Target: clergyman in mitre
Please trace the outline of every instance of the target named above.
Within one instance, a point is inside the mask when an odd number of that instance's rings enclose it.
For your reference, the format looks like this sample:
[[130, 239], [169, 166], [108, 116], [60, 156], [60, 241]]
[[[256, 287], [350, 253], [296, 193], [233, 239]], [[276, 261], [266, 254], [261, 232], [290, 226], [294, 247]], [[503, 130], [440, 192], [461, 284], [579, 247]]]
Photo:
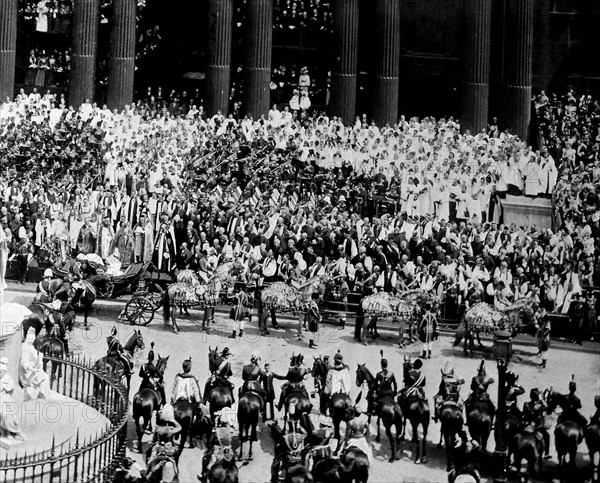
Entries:
[[34, 330], [30, 329], [22, 346], [20, 369], [19, 379], [25, 393], [24, 400], [35, 399], [41, 398], [45, 399], [49, 398], [51, 393], [49, 375], [43, 371], [43, 355], [34, 347], [35, 335]]
[[11, 439], [21, 441], [25, 439], [22, 433], [19, 418], [19, 406], [13, 397], [15, 383], [12, 377], [8, 372], [8, 358], [3, 356], [0, 360], [0, 436]]

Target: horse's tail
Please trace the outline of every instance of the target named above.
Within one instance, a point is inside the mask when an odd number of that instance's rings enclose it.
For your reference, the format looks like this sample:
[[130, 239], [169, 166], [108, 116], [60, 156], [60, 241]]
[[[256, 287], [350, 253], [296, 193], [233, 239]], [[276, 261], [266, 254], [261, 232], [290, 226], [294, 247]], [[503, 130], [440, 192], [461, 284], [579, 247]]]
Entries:
[[171, 316], [171, 308], [170, 297], [168, 287], [163, 293], [163, 301], [162, 299], [163, 307], [163, 321], [166, 325], [169, 321]]

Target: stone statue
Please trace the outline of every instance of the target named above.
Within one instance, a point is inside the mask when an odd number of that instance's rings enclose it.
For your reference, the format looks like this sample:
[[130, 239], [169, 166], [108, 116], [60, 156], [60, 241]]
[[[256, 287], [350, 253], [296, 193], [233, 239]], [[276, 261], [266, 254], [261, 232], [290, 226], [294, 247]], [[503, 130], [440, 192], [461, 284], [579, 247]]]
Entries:
[[25, 393], [24, 400], [43, 398], [44, 399], [50, 398], [51, 393], [49, 376], [43, 371], [43, 355], [34, 347], [35, 333], [33, 329], [29, 329], [25, 340], [22, 346], [20, 369], [19, 379]]
[[13, 379], [8, 373], [8, 358], [3, 356], [0, 360], [0, 436], [15, 441], [24, 441], [25, 439], [21, 431], [18, 408], [19, 406], [13, 397], [15, 384]]

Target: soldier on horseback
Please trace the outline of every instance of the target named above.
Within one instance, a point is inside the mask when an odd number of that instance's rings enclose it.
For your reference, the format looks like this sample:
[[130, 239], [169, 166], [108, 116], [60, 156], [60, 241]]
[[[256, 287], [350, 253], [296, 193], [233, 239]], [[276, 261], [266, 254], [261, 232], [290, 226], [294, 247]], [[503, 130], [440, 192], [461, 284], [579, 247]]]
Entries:
[[244, 382], [239, 391], [240, 396], [244, 393], [250, 391], [255, 393], [261, 397], [265, 404], [267, 400], [266, 393], [261, 383], [265, 376], [265, 374], [259, 365], [261, 358], [259, 352], [257, 350], [251, 354], [250, 363], [244, 366], [242, 372], [242, 378]]
[[[388, 370], [388, 363], [387, 359], [383, 358], [380, 360], [381, 370], [376, 375], [376, 387], [371, 403], [372, 404], [379, 399], [381, 399], [386, 396], [395, 397], [398, 391], [397, 382], [394, 373]], [[370, 408], [373, 409], [378, 410], [378, 408]]]
[[565, 421], [571, 421], [580, 425], [582, 429], [586, 428], [588, 423], [586, 419], [579, 411], [582, 407], [580, 399], [575, 394], [577, 386], [572, 375], [572, 379], [569, 383], [569, 394], [565, 396], [566, 404], [561, 415], [558, 417], [558, 423]]
[[450, 361], [446, 361], [445, 368], [441, 370], [442, 376], [438, 392], [434, 397], [434, 414], [433, 421], [438, 422], [439, 410], [444, 403], [448, 401], [452, 401], [458, 404], [462, 408], [462, 402], [460, 398], [460, 386], [466, 381], [455, 374], [455, 370]]
[[139, 376], [142, 380], [140, 387], [140, 391], [144, 388], [150, 388], [157, 392], [161, 398], [160, 404], [165, 404], [166, 400], [163, 377], [154, 364], [155, 355], [153, 350], [154, 342], [151, 342], [151, 349], [148, 354], [148, 361], [140, 367]]
[[324, 390], [329, 395], [340, 393], [348, 395], [350, 391], [350, 385], [351, 387], [349, 368], [343, 361], [343, 355], [339, 352], [337, 352], [334, 357], [334, 366], [328, 369]]
[[274, 483], [281, 481], [279, 477], [281, 469], [286, 472], [294, 466], [301, 465], [304, 454], [305, 446], [305, 441], [307, 437], [307, 433], [297, 421], [292, 419], [287, 422], [288, 426], [287, 430], [280, 428], [275, 421], [268, 421], [267, 423], [271, 428], [274, 444], [275, 442], [274, 459], [271, 468], [271, 482]]
[[223, 418], [222, 411], [216, 413], [215, 426], [207, 442], [207, 447], [202, 459], [202, 472], [201, 481], [207, 481], [208, 473], [213, 464], [219, 461], [232, 461], [235, 457], [235, 453], [232, 444], [232, 431], [227, 421]]
[[228, 357], [232, 355], [228, 347], [225, 347], [221, 353], [221, 358], [222, 360], [218, 367], [209, 377], [205, 385], [204, 398], [205, 396], [205, 403], [208, 403], [208, 400], [211, 390], [215, 387], [215, 383], [219, 383], [224, 387], [228, 387], [231, 391], [232, 400], [235, 401], [233, 389], [234, 389], [234, 385], [230, 382], [229, 378], [233, 375]]
[[490, 403], [490, 398], [487, 391], [489, 386], [495, 382], [493, 378], [488, 378], [484, 362], [486, 361], [482, 360], [480, 366], [479, 366], [477, 375], [472, 378], [470, 389], [472, 391], [465, 402], [467, 408], [477, 401], [487, 402]]
[[107, 344], [108, 346], [107, 357], [111, 357], [116, 361], [121, 363], [124, 369], [125, 374], [128, 376], [131, 374], [131, 369], [132, 367], [130, 363], [124, 356], [124, 350], [122, 346], [117, 337], [117, 330], [116, 326], [112, 326], [110, 337], [107, 337]]
[[291, 358], [291, 364], [286, 375], [283, 377], [273, 374], [276, 379], [283, 379], [288, 381], [282, 385], [280, 399], [277, 405], [278, 411], [281, 411], [284, 405], [286, 399], [290, 393], [297, 391], [303, 394], [308, 399], [308, 393], [303, 382], [305, 377], [309, 374], [309, 370], [304, 364], [304, 359], [302, 354], [295, 355], [293, 354]]
[[404, 382], [404, 387], [400, 393], [399, 400], [402, 404], [409, 399], [414, 397], [425, 400], [426, 399], [424, 391], [426, 380], [425, 376], [422, 372], [423, 363], [421, 359], [416, 359], [412, 364], [411, 368], [406, 375]]
[[[174, 474], [178, 474], [176, 458], [177, 448], [173, 440], [175, 436], [181, 432], [181, 425], [175, 420], [173, 407], [169, 404], [166, 404], [159, 413], [157, 418], [156, 427], [153, 438], [153, 445], [147, 458], [148, 466], [147, 481], [150, 481], [152, 470], [154, 467], [158, 471], [159, 467], [152, 465], [152, 461], [158, 457], [165, 457], [171, 463]], [[168, 481], [173, 481], [174, 479]]]
[[546, 460], [550, 458], [549, 452], [550, 448], [550, 437], [545, 425], [545, 414], [547, 407], [544, 401], [540, 397], [540, 392], [538, 388], [532, 388], [530, 391], [530, 401], [525, 403], [523, 407], [523, 421], [526, 426], [531, 425], [532, 429], [538, 433], [544, 441], [545, 455]]
[[518, 376], [512, 371], [508, 371], [506, 374], [506, 387], [505, 391], [506, 397], [506, 410], [507, 414], [513, 413], [520, 418], [521, 416], [521, 412], [518, 406], [518, 396], [522, 395], [525, 391], [521, 385], [517, 384]]
[[369, 423], [369, 418], [355, 407], [353, 407], [348, 409], [349, 416], [352, 416], [348, 423], [344, 443], [341, 449], [342, 454], [347, 449], [354, 447], [359, 449], [364, 452], [367, 456], [370, 465], [373, 461], [373, 455], [371, 446], [368, 441], [368, 438], [370, 434]]
[[183, 399], [195, 404], [198, 410], [202, 402], [199, 386], [199, 384], [195, 376], [191, 375], [192, 362], [190, 357], [183, 362], [182, 366], [183, 372], [177, 374], [173, 384], [173, 390], [171, 398], [172, 404], [178, 400]]

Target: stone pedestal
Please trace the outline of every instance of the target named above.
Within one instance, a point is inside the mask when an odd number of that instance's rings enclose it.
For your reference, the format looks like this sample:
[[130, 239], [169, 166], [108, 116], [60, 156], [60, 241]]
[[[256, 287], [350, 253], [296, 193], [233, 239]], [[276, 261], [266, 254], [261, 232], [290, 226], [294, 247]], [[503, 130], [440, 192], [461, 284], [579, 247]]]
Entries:
[[334, 3], [333, 18], [334, 22], [333, 29], [333, 41], [334, 63], [332, 75], [330, 110], [332, 115], [339, 116], [346, 125], [352, 123], [356, 114], [357, 78], [358, 43], [359, 13], [360, 0], [339, 0]]
[[212, 116], [220, 110], [224, 116], [228, 114], [230, 93], [232, 35], [233, 21], [233, 0], [209, 0], [209, 14], [208, 27], [209, 31], [208, 50], [208, 57], [206, 77], [206, 111], [208, 116]]
[[518, 226], [528, 226], [535, 225], [539, 231], [552, 228], [552, 203], [550, 199], [542, 198], [532, 198], [524, 196], [515, 196], [507, 195], [505, 199], [500, 200], [503, 210], [505, 224], [509, 224], [514, 223]]
[[377, 30], [375, 34], [378, 48], [375, 73], [375, 78], [373, 94], [373, 105], [372, 118], [377, 124], [382, 125], [388, 124], [393, 125], [398, 121], [399, 93], [400, 55], [400, 2], [396, 0], [376, 0], [375, 7], [376, 26]]
[[12, 100], [14, 96], [15, 63], [16, 53], [17, 25], [17, 0], [2, 0], [0, 3], [0, 101], [4, 102], [8, 96]]
[[99, 18], [99, 0], [78, 0], [73, 3], [73, 41], [71, 61], [69, 92], [69, 105], [77, 108], [88, 99], [93, 102], [95, 91], [95, 84], [96, 64]]
[[464, 67], [462, 93], [462, 109], [461, 126], [463, 131], [468, 129], [474, 134], [487, 127], [489, 113], [488, 108], [490, 69], [491, 23], [491, 0], [465, 0], [463, 9], [464, 21], [463, 33], [464, 37]]
[[242, 105], [243, 111], [258, 120], [262, 115], [267, 116], [269, 111], [271, 70], [273, 17], [273, 0], [248, 0], [246, 20], [247, 25], [246, 38], [246, 52], [244, 70], [244, 101]]
[[109, 70], [107, 104], [110, 109], [121, 109], [133, 101], [134, 89], [135, 56], [136, 34], [136, 0], [113, 0], [113, 10], [109, 60], [108, 66]]
[[533, 39], [533, 20], [534, 0], [507, 0], [506, 5], [503, 89], [503, 106], [502, 125], [513, 133], [519, 136], [522, 140], [527, 141], [531, 114]]

